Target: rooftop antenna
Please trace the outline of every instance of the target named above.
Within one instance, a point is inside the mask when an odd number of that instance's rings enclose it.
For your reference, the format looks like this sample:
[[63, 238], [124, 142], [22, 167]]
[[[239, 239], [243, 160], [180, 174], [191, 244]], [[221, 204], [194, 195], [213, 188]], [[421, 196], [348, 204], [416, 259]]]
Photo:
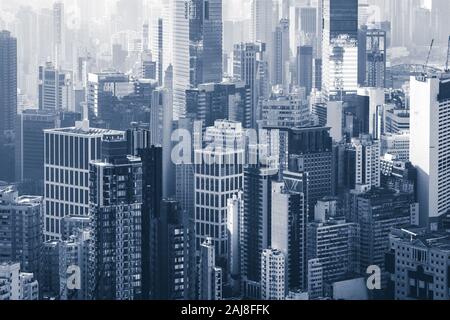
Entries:
[[445, 73], [446, 73], [450, 72], [449, 68], [450, 52], [450, 37], [449, 35], [448, 44], [447, 57], [446, 61], [445, 70], [444, 69]]
[[432, 39], [428, 53], [427, 59], [425, 65], [423, 67], [423, 75], [425, 76], [427, 72], [428, 65], [431, 53], [434, 43], [434, 39]]

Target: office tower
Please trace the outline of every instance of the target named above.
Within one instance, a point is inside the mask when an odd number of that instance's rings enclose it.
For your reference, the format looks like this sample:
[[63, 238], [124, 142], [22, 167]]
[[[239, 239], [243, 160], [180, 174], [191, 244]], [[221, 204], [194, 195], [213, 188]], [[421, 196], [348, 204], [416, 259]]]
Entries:
[[2, 214], [0, 217], [0, 231], [3, 235], [0, 241], [0, 262], [20, 262], [22, 271], [37, 274], [39, 270], [39, 259], [41, 247], [43, 242], [42, 231], [43, 224], [42, 217], [43, 212], [42, 203], [42, 198], [33, 196], [18, 196], [18, 191], [12, 186], [0, 187], [0, 210]]
[[271, 247], [280, 250], [283, 254], [285, 258], [286, 270], [285, 275], [286, 289], [293, 291], [306, 288], [306, 247], [305, 249], [306, 237], [307, 209], [307, 195], [302, 192], [290, 189], [289, 183], [284, 182], [273, 182], [272, 187], [271, 229]]
[[73, 76], [71, 72], [58, 69], [50, 62], [47, 62], [45, 66], [39, 66], [39, 109], [42, 110], [58, 112], [63, 110], [74, 111], [74, 105]]
[[142, 202], [141, 225], [142, 255], [142, 299], [156, 298], [159, 289], [157, 283], [157, 269], [158, 237], [157, 233], [158, 227], [158, 220], [160, 217], [161, 211], [163, 176], [163, 152], [160, 146], [151, 145], [150, 130], [135, 127], [126, 131], [127, 149], [127, 154], [140, 157], [142, 164]]
[[[251, 9], [251, 24], [250, 33], [251, 41], [254, 42], [260, 41], [262, 43], [266, 44], [267, 52], [272, 52], [273, 48], [273, 34], [275, 27], [275, 23], [278, 19], [274, 13], [274, 5], [273, 0], [252, 0]], [[269, 61], [271, 60], [269, 57]]]
[[323, 27], [322, 62], [322, 86], [323, 96], [325, 100], [341, 100], [346, 96], [356, 93], [357, 88], [358, 64], [357, 32], [358, 28], [358, 0], [323, 0], [323, 18], [324, 23]]
[[63, 64], [66, 57], [66, 29], [65, 14], [64, 3], [60, 2], [56, 2], [53, 6], [53, 51], [54, 49], [53, 57], [54, 65], [58, 68]]
[[92, 297], [99, 300], [132, 300], [140, 298], [142, 287], [142, 241], [141, 236], [142, 198], [142, 164], [141, 159], [133, 156], [126, 156], [127, 143], [120, 134], [101, 137], [102, 160], [94, 160], [89, 163], [90, 176], [92, 183], [89, 188], [90, 206], [90, 214], [93, 220], [93, 249], [95, 253], [92, 261], [94, 270], [91, 274], [90, 286], [93, 290]]
[[190, 84], [195, 87], [201, 83], [218, 82], [222, 82], [222, 57], [223, 53], [222, 46], [223, 41], [222, 0], [192, 0], [190, 10], [190, 23], [189, 28], [190, 36], [190, 67], [192, 71]]
[[344, 219], [329, 219], [325, 218], [308, 224], [306, 237], [307, 241], [308, 279], [308, 291], [310, 299], [314, 299], [324, 297], [326, 284], [343, 279], [350, 273], [354, 272], [358, 272], [358, 261], [359, 229], [358, 224], [346, 222]]
[[450, 96], [450, 82], [445, 76], [441, 79], [434, 76], [430, 76], [422, 78], [411, 78], [410, 101], [411, 99], [410, 116], [410, 161], [418, 169], [417, 184], [417, 193], [420, 206], [420, 224], [424, 227], [429, 226], [432, 230], [436, 230], [440, 217], [450, 209], [450, 200], [447, 195], [450, 191], [450, 176], [446, 171], [445, 163], [447, 150], [450, 150], [450, 140], [445, 137], [445, 132], [450, 123], [447, 119], [446, 113], [450, 105], [448, 101]]
[[205, 0], [192, 0], [189, 5], [186, 1], [180, 0], [174, 0], [173, 7], [173, 39], [174, 43], [173, 48], [174, 55], [173, 59], [174, 73], [173, 101], [174, 107], [174, 120], [186, 117], [186, 90], [201, 83], [214, 82], [218, 82], [222, 81], [222, 37], [223, 30], [222, 19], [222, 0], [205, 1]]
[[7, 31], [0, 31], [0, 55], [1, 59], [0, 66], [0, 134], [3, 135], [4, 131], [10, 130], [14, 130], [14, 121], [17, 111], [17, 40]]
[[216, 256], [226, 258], [227, 254], [227, 234], [226, 230], [227, 226], [227, 200], [242, 189], [243, 183], [244, 150], [243, 141], [243, 132], [241, 123], [227, 121], [216, 121], [214, 127], [210, 127], [206, 128], [204, 143], [211, 142], [205, 149], [195, 149], [195, 215], [196, 247], [199, 248], [206, 238], [211, 238], [215, 247]]
[[388, 257], [389, 265], [389, 270], [392, 281], [392, 299], [401, 300], [449, 300], [450, 296], [448, 290], [449, 275], [447, 271], [450, 266], [449, 262], [450, 260], [448, 248], [449, 233], [445, 232], [440, 232], [428, 233], [416, 228], [407, 228], [401, 230], [397, 229], [393, 230], [390, 236], [390, 253]]
[[[59, 121], [57, 115], [51, 112], [34, 110], [24, 110], [21, 114], [17, 115], [16, 128], [16, 144], [15, 148], [16, 156], [16, 181], [38, 181], [43, 182], [44, 178], [44, 173], [43, 169], [44, 163], [44, 130], [49, 129], [53, 129], [57, 127]], [[36, 192], [42, 192], [42, 187], [36, 186]]]
[[290, 94], [281, 89], [276, 91], [274, 90], [269, 98], [261, 100], [260, 104], [261, 106], [261, 119], [260, 123], [264, 126], [278, 127], [300, 127], [309, 124], [310, 117], [309, 116], [309, 107], [306, 99], [302, 93], [300, 88], [294, 87]]
[[286, 259], [284, 255], [280, 250], [272, 249], [264, 249], [261, 255], [261, 300], [284, 300], [288, 293], [286, 279]]
[[187, 113], [195, 115], [196, 120], [202, 121], [204, 127], [213, 126], [216, 120], [221, 120], [225, 119], [242, 123], [244, 128], [251, 128], [252, 124], [251, 91], [249, 87], [242, 81], [230, 82], [201, 84], [195, 89], [186, 90], [187, 106]]
[[39, 286], [38, 282], [34, 279], [34, 275], [31, 273], [27, 273], [21, 272], [21, 268], [20, 263], [6, 262], [0, 264], [0, 300], [8, 300], [12, 301], [23, 300], [38, 300], [39, 292]]
[[142, 223], [141, 227], [142, 231], [142, 288], [143, 298], [152, 297], [156, 292], [155, 282], [156, 280], [156, 262], [157, 242], [156, 235], [157, 219], [161, 213], [162, 187], [163, 183], [162, 156], [163, 152], [161, 147], [153, 147], [138, 149], [137, 155], [141, 158], [142, 164], [142, 194], [143, 198], [142, 205]]
[[104, 120], [111, 118], [111, 112], [117, 102], [119, 96], [123, 96], [133, 92], [134, 89], [132, 84], [129, 80], [129, 76], [122, 73], [115, 72], [90, 73], [88, 74], [87, 103], [90, 118], [95, 117]]
[[360, 224], [360, 235], [361, 239], [360, 246], [360, 272], [364, 273], [370, 265], [378, 265], [384, 273], [385, 270], [385, 254], [389, 248], [389, 233], [392, 229], [410, 225], [411, 219], [411, 206], [414, 202], [414, 194], [396, 192], [395, 190], [377, 188], [372, 190], [355, 195], [355, 198], [351, 213], [352, 220]]
[[173, 117], [173, 113], [172, 96], [169, 90], [165, 88], [159, 87], [152, 92], [152, 107], [150, 113], [150, 128], [151, 132], [150, 136], [151, 140], [151, 145], [162, 147], [162, 159], [163, 167], [162, 167], [164, 179], [162, 189], [164, 198], [172, 197], [175, 193], [175, 182], [176, 178], [175, 165], [171, 158], [172, 146], [171, 136], [174, 128]]
[[244, 213], [244, 193], [241, 191], [228, 200], [227, 205], [227, 222], [228, 244], [228, 264], [227, 268], [231, 284], [233, 294], [236, 295], [240, 293], [241, 267], [241, 245], [240, 241], [242, 237]]
[[354, 148], [356, 153], [355, 173], [356, 181], [355, 179], [356, 184], [361, 185], [367, 185], [371, 187], [380, 187], [380, 142], [375, 140], [371, 139], [371, 137], [366, 135], [362, 135], [359, 139], [353, 139], [352, 144]]
[[263, 250], [271, 246], [271, 236], [272, 182], [278, 178], [278, 169], [274, 168], [259, 166], [251, 166], [244, 169], [244, 215], [242, 224], [241, 255], [241, 261], [242, 279], [244, 288], [244, 296], [249, 297], [258, 298], [260, 295], [259, 283], [261, 279], [261, 255]]
[[272, 84], [277, 85], [275, 84], [283, 85], [286, 89], [290, 83], [288, 78], [289, 68], [288, 64], [290, 60], [289, 39], [289, 20], [285, 19], [281, 19], [275, 29], [274, 33], [273, 50], [273, 63], [272, 80]]
[[310, 178], [308, 201], [310, 213], [312, 212], [315, 205], [318, 200], [324, 197], [333, 195], [335, 191], [333, 185], [333, 163], [332, 140], [330, 136], [330, 129], [325, 127], [309, 127], [305, 128], [294, 128], [289, 131], [289, 141], [288, 149], [289, 155], [289, 171], [298, 172], [307, 172]]
[[152, 46], [152, 52], [153, 58], [156, 63], [156, 73], [159, 86], [163, 85], [164, 64], [166, 57], [163, 55], [165, 54], [164, 49], [164, 22], [162, 18], [159, 18], [153, 22], [153, 34], [151, 38]]
[[245, 82], [247, 86], [249, 86], [251, 95], [252, 117], [252, 128], [256, 128], [256, 122], [258, 119], [258, 110], [257, 110], [259, 98], [266, 96], [268, 89], [268, 66], [265, 60], [266, 45], [263, 43], [242, 43], [234, 45], [233, 62], [233, 76], [234, 78]]
[[[59, 296], [60, 300], [87, 300], [89, 297], [89, 280], [91, 268], [89, 257], [91, 253], [91, 229], [85, 229], [83, 230], [78, 230], [72, 235], [65, 240], [61, 241], [58, 246], [59, 254], [59, 283], [60, 287]], [[80, 268], [76, 270], [80, 272], [78, 281], [79, 280], [80, 289], [71, 289], [70, 285], [74, 284], [70, 276], [75, 272], [74, 266]]]
[[306, 89], [306, 93], [309, 97], [313, 86], [313, 46], [299, 46], [297, 49], [296, 67], [297, 79], [297, 85]]
[[201, 244], [200, 249], [199, 276], [199, 292], [198, 296], [199, 300], [222, 300], [222, 275], [222, 268], [216, 267], [215, 262], [216, 261], [214, 240], [210, 238], [206, 238], [206, 240]]
[[44, 155], [44, 168], [45, 192], [44, 199], [45, 211], [44, 232], [46, 240], [61, 238], [60, 220], [67, 215], [88, 215], [89, 211], [89, 180], [90, 174], [89, 165], [89, 161], [96, 160], [101, 158], [101, 140], [104, 135], [123, 136], [123, 132], [101, 129], [90, 128], [88, 120], [87, 121], [77, 122], [75, 127], [67, 128], [45, 130]]
[[358, 83], [360, 86], [369, 87], [385, 88], [386, 84], [386, 63], [387, 59], [386, 50], [386, 31], [379, 29], [367, 29], [367, 27], [359, 30], [358, 33], [358, 46], [359, 50], [358, 55]]
[[189, 15], [188, 2], [181, 0], [173, 0], [172, 8], [173, 12], [173, 76], [173, 119], [176, 120], [185, 116], [186, 102], [185, 91], [190, 87], [190, 44]]
[[159, 289], [156, 293], [158, 299], [169, 300], [182, 300], [187, 298], [189, 286], [188, 278], [189, 274], [188, 270], [189, 264], [189, 232], [187, 226], [187, 220], [178, 202], [174, 200], [164, 199], [161, 204], [161, 210], [158, 228], [158, 280], [160, 284]]

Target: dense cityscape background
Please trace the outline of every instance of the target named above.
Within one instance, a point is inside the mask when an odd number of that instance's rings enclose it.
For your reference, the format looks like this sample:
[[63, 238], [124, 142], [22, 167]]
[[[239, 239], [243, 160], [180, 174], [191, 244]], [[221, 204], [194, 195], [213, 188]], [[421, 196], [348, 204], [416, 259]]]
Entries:
[[223, 0], [0, 0], [0, 300], [450, 300], [450, 2], [444, 0]]

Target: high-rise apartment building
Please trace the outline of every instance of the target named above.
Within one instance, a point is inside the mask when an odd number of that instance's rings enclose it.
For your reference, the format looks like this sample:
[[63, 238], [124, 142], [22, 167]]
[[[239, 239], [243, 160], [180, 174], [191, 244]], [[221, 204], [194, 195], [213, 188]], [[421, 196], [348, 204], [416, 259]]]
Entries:
[[[251, 166], [244, 169], [244, 214], [242, 223], [241, 256], [241, 265], [243, 285], [247, 288], [244, 294], [249, 297], [253, 291], [258, 292], [259, 288], [251, 289], [250, 288], [259, 286], [261, 275], [261, 257], [263, 250], [269, 248], [271, 244], [271, 220], [272, 216], [271, 212], [272, 208], [272, 182], [278, 178], [278, 169], [261, 166]], [[256, 293], [256, 297], [260, 296]]]
[[261, 300], [284, 300], [287, 295], [286, 270], [286, 259], [284, 255], [280, 250], [272, 249], [264, 249], [261, 255]]
[[22, 300], [38, 300], [39, 294], [39, 286], [38, 282], [34, 279], [34, 275], [31, 273], [27, 273], [21, 272], [21, 268], [20, 263], [4, 262], [6, 263], [0, 263], [0, 300], [9, 300], [13, 301]]
[[12, 186], [0, 187], [0, 232], [2, 236], [0, 239], [0, 262], [19, 262], [21, 266], [21, 270], [25, 272], [34, 273], [37, 277], [39, 270], [39, 261], [43, 239], [42, 231], [43, 227], [42, 213], [43, 215], [42, 197], [32, 196], [18, 196], [18, 191]]
[[132, 300], [141, 298], [142, 288], [142, 236], [141, 232], [142, 216], [142, 163], [140, 158], [127, 155], [127, 143], [121, 135], [105, 136], [101, 138], [102, 158], [98, 160], [92, 160], [89, 164], [89, 202], [90, 206], [89, 212], [93, 220], [93, 234], [91, 262], [93, 268], [90, 279], [90, 285], [92, 297], [99, 300]]
[[199, 281], [199, 289], [198, 298], [201, 300], [222, 300], [223, 292], [223, 277], [222, 268], [216, 266], [215, 246], [212, 239], [207, 238], [200, 246], [199, 273], [198, 277]]
[[[285, 280], [287, 289], [293, 291], [306, 288], [306, 236], [307, 212], [307, 194], [291, 188], [294, 186], [288, 182], [293, 180], [287, 179], [286, 181], [278, 182], [273, 182], [272, 187], [271, 230], [271, 247], [279, 250], [284, 254], [286, 267]], [[304, 182], [299, 179], [298, 182]]]
[[309, 224], [307, 228], [307, 244], [308, 276], [308, 292], [311, 299], [323, 297], [325, 294], [324, 289], [326, 284], [334, 281], [341, 280], [349, 273], [358, 271], [358, 261], [359, 228], [356, 223], [349, 223], [342, 219], [326, 219], [326, 218]]

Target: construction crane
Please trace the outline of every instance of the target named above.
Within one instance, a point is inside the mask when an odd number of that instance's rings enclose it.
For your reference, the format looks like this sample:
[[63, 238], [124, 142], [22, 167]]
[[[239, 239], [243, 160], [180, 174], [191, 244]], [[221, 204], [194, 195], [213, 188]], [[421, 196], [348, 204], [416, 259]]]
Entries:
[[445, 73], [446, 73], [450, 72], [449, 68], [450, 52], [450, 37], [449, 35], [448, 44], [447, 57], [446, 61], [445, 70], [444, 69]]
[[434, 39], [432, 39], [429, 50], [426, 62], [424, 66], [423, 67], [423, 75], [426, 75], [429, 61], [431, 53], [434, 43]]

